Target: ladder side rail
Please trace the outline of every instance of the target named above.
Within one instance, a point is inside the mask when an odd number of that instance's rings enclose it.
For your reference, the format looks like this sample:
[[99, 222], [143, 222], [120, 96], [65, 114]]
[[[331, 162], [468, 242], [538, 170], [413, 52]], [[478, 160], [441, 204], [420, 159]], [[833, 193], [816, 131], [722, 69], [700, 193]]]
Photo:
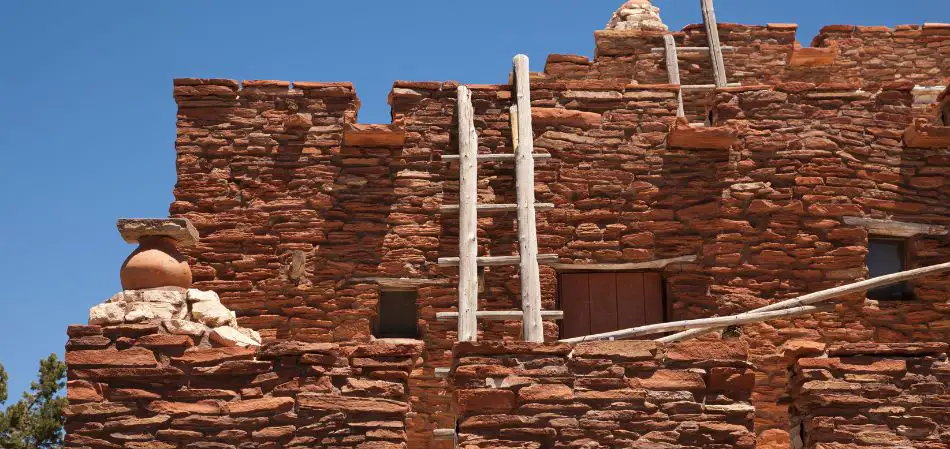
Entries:
[[459, 236], [459, 283], [458, 288], [459, 300], [458, 341], [476, 341], [477, 335], [478, 279], [477, 256], [478, 247], [477, 236], [477, 157], [478, 147], [470, 89], [465, 86], [458, 86], [459, 150], [460, 157]]
[[717, 87], [724, 87], [728, 84], [724, 61], [722, 48], [720, 43], [719, 30], [713, 3], [713, 0], [701, 0], [702, 10], [706, 32], [709, 43], [709, 50], [712, 61], [714, 80]]
[[[681, 85], [681, 80], [679, 67], [677, 46], [673, 35], [667, 33], [664, 38], [666, 65], [668, 76], [668, 80], [670, 84]], [[677, 117], [685, 117], [685, 112], [683, 98], [682, 88], [677, 92], [678, 102]]]
[[514, 60], [517, 113], [516, 178], [518, 213], [518, 231], [520, 263], [520, 275], [523, 318], [523, 338], [529, 342], [544, 342], [541, 308], [541, 297], [536, 222], [534, 169], [535, 171], [530, 85], [529, 58], [524, 55], [517, 55]]

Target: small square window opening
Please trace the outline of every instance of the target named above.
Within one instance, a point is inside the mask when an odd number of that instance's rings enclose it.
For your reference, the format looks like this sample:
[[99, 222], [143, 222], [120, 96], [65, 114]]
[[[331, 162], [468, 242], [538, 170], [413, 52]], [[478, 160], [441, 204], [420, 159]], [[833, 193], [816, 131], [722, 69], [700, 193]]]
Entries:
[[[907, 253], [905, 241], [892, 239], [870, 238], [868, 245], [868, 251], [866, 262], [871, 278], [901, 272], [907, 270]], [[914, 298], [913, 289], [907, 281], [894, 285], [876, 288], [868, 291], [867, 297], [876, 300], [909, 300]]]
[[378, 309], [373, 331], [375, 338], [406, 338], [415, 339], [419, 337], [418, 326], [418, 320], [417, 291], [381, 291]]

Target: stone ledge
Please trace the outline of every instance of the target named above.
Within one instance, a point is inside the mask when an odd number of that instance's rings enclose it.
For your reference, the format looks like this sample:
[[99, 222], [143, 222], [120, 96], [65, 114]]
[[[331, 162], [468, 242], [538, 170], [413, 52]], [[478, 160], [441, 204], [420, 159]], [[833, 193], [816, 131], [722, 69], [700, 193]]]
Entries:
[[796, 42], [794, 48], [790, 53], [786, 64], [791, 67], [821, 67], [834, 65], [836, 59], [838, 54], [838, 46], [834, 41], [830, 47], [802, 47], [800, 43]]
[[395, 125], [371, 124], [364, 125], [348, 124], [344, 130], [343, 144], [347, 146], [378, 147], [400, 147], [404, 145], [406, 137], [405, 130]]
[[120, 234], [127, 243], [138, 244], [141, 237], [156, 236], [163, 236], [175, 239], [180, 246], [189, 247], [197, 245], [199, 238], [199, 233], [190, 221], [184, 218], [136, 218], [134, 219], [118, 219], [117, 226]]
[[671, 126], [667, 142], [667, 147], [680, 148], [714, 150], [728, 150], [738, 141], [737, 133], [734, 129], [727, 127], [691, 127], [685, 118], [680, 118]]
[[939, 126], [931, 124], [925, 119], [916, 119], [906, 130], [903, 137], [905, 146], [911, 148], [936, 149], [950, 149], [950, 126]]

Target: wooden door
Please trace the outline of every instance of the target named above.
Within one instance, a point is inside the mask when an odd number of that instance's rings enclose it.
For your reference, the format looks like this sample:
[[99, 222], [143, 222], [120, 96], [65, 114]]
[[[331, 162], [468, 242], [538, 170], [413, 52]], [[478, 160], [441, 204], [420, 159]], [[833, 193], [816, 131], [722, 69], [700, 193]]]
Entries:
[[564, 312], [564, 318], [561, 324], [561, 338], [571, 338], [650, 324], [664, 322], [664, 307], [662, 278], [659, 273], [622, 273], [591, 273], [563, 274], [560, 278], [560, 307]]

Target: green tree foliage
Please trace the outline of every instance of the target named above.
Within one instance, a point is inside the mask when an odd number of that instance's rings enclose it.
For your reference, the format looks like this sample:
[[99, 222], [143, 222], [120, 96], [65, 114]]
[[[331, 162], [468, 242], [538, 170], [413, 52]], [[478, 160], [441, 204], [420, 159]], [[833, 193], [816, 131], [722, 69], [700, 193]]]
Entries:
[[[66, 398], [59, 394], [65, 386], [66, 378], [66, 367], [54, 353], [40, 362], [38, 380], [31, 383], [31, 387], [18, 402], [8, 405], [4, 411], [0, 411], [0, 449], [50, 449], [63, 447], [63, 410], [67, 403]], [[7, 385], [8, 376], [2, 365], [0, 365], [0, 405], [5, 404], [8, 397]]]

